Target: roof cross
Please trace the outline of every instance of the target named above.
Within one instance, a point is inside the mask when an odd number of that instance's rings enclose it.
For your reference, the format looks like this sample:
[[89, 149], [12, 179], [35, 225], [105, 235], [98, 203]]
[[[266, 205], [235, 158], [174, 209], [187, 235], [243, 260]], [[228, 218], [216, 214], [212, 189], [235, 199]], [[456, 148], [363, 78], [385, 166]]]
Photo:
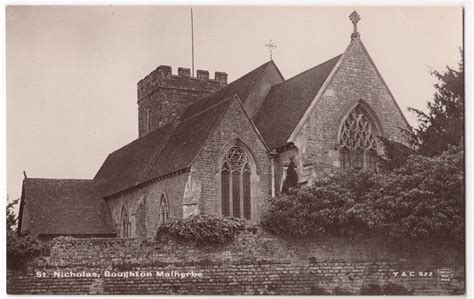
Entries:
[[355, 11], [354, 11], [350, 14], [349, 18], [353, 24], [353, 32], [351, 35], [351, 37], [352, 39], [357, 38], [361, 35], [359, 33], [357, 30], [357, 24], [360, 20], [361, 18], [357, 12]]
[[264, 45], [269, 49], [270, 55], [270, 60], [274, 60], [272, 58], [272, 50], [277, 47], [272, 41], [273, 40], [269, 40], [269, 42]]

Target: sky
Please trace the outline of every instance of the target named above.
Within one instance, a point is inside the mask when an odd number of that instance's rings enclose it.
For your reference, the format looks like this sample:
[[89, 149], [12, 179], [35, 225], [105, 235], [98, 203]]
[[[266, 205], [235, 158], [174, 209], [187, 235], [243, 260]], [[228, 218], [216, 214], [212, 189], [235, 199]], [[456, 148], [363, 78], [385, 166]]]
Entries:
[[[189, 6], [82, 6], [8, 6], [5, 13], [6, 29], [6, 109], [7, 193], [10, 198], [19, 198], [24, 170], [29, 177], [58, 178], [92, 178], [109, 153], [137, 138], [138, 130], [136, 95], [136, 83], [159, 65], [170, 65], [176, 74], [178, 67], [191, 67], [191, 31]], [[272, 6], [230, 7], [194, 6], [195, 69], [209, 70], [212, 78], [214, 71], [227, 72], [231, 82], [269, 60], [269, 52], [265, 45], [270, 39], [278, 46], [273, 52], [273, 59], [286, 79], [344, 52], [350, 41], [352, 26], [347, 16], [356, 8], [362, 19], [357, 26], [364, 44], [411, 125], [416, 125], [413, 115], [407, 112], [407, 107], [424, 108], [434, 92], [435, 79], [430, 74], [431, 69], [442, 70], [448, 65], [456, 66], [460, 59], [459, 49], [462, 45], [462, 8], [458, 6], [446, 7], [376, 7]]]

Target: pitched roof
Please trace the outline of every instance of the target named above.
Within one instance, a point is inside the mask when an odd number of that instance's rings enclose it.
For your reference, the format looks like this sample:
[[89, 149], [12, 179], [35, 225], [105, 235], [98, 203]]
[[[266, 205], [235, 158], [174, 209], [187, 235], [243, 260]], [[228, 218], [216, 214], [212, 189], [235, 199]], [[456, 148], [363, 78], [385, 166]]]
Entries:
[[93, 179], [104, 180], [108, 181], [105, 187], [105, 195], [117, 192], [139, 184], [155, 155], [160, 152], [165, 145], [173, 128], [173, 124], [169, 124], [133, 141], [108, 155], [108, 156]]
[[215, 127], [217, 126], [231, 104], [231, 99], [235, 96], [244, 101], [265, 72], [268, 65], [274, 62], [269, 61], [235, 81], [187, 108], [183, 116], [182, 120], [155, 130], [119, 149], [109, 155], [97, 173], [94, 179], [104, 180], [108, 182], [105, 187], [105, 195], [111, 195], [170, 173], [190, 167], [194, 159]]
[[316, 95], [326, 80], [341, 56], [339, 55], [325, 62], [272, 87], [265, 99], [255, 119], [255, 123], [263, 138], [267, 146], [271, 149], [286, 145], [288, 139]]
[[107, 234], [115, 234], [106, 202], [102, 199], [102, 187], [103, 182], [91, 180], [67, 179], [46, 179], [28, 178], [23, 181], [24, 194], [21, 200], [25, 202], [29, 214], [31, 231], [40, 234], [60, 234], [64, 235], [85, 234], [92, 234], [96, 235]]
[[264, 74], [266, 69], [269, 64], [273, 64], [273, 61], [269, 61], [222, 88], [205, 98], [199, 101], [187, 108], [183, 117], [184, 118], [188, 117], [192, 115], [208, 108], [209, 107], [214, 105], [220, 101], [228, 98], [236, 94], [244, 104], [253, 88], [259, 81]]
[[99, 170], [94, 179], [106, 181], [104, 195], [111, 195], [151, 180], [191, 166], [194, 159], [198, 154], [207, 139], [225, 114], [231, 103], [231, 97], [226, 100], [222, 101], [211, 107], [173, 124], [157, 129], [110, 154]]

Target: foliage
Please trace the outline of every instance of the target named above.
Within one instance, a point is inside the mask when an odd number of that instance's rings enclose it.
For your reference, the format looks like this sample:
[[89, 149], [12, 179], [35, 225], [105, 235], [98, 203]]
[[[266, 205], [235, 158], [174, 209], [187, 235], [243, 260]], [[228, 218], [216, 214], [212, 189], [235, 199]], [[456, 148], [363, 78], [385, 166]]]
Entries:
[[424, 238], [435, 237], [462, 240], [464, 236], [464, 206], [463, 151], [458, 147], [450, 147], [448, 151], [436, 157], [408, 156], [406, 164], [389, 172], [375, 172], [363, 170], [340, 170], [331, 178], [317, 181], [311, 186], [299, 189], [289, 195], [283, 194], [270, 200], [269, 205], [261, 220], [262, 227], [273, 234], [299, 237], [323, 234], [350, 236], [376, 234], [398, 238]]
[[157, 237], [159, 238], [164, 235], [169, 236], [178, 240], [189, 241], [193, 241], [200, 244], [223, 244], [231, 241], [238, 232], [244, 229], [244, 220], [232, 217], [226, 217], [224, 218], [212, 215], [201, 214], [199, 215], [193, 215], [183, 219], [179, 219], [167, 222], [163, 224], [158, 228]]
[[30, 260], [40, 255], [47, 254], [49, 248], [41, 242], [37, 235], [31, 233], [25, 236], [20, 236], [17, 231], [16, 225], [17, 227], [18, 218], [14, 212], [14, 208], [20, 199], [17, 199], [9, 202], [7, 197], [6, 217], [7, 239], [7, 264], [8, 268], [21, 268]]
[[28, 261], [38, 256], [48, 254], [48, 247], [42, 243], [36, 234], [31, 233], [22, 237], [15, 232], [11, 231], [7, 231], [7, 266], [10, 268], [20, 268], [24, 266]]
[[14, 231], [17, 224], [18, 218], [15, 214], [14, 212], [14, 208], [17, 203], [19, 202], [20, 198], [17, 199], [10, 202], [9, 201], [8, 196], [7, 198], [6, 218], [6, 225], [7, 231], [12, 232]]
[[453, 69], [448, 66], [446, 71], [442, 73], [435, 70], [431, 73], [438, 79], [438, 83], [434, 84], [435, 92], [432, 102], [427, 102], [428, 113], [410, 107], [409, 110], [415, 113], [419, 123], [419, 127], [415, 128], [411, 127], [405, 132], [411, 145], [416, 148], [419, 154], [429, 156], [437, 155], [448, 149], [449, 145], [459, 146], [462, 143], [464, 131], [464, 69], [462, 56], [461, 52], [461, 61], [458, 65], [458, 69]]
[[289, 194], [292, 187], [293, 188], [297, 188], [298, 186], [298, 175], [296, 171], [296, 165], [292, 159], [289, 164], [286, 173], [286, 177], [283, 183], [282, 190], [283, 194]]
[[397, 168], [403, 166], [406, 162], [409, 156], [415, 153], [412, 149], [401, 143], [381, 137], [379, 137], [382, 144], [385, 152], [384, 156], [381, 160], [381, 167], [383, 170], [390, 171]]
[[396, 284], [390, 282], [390, 283], [386, 284], [382, 286], [375, 284], [373, 284], [363, 285], [360, 290], [360, 295], [390, 295], [394, 296], [399, 295], [413, 295], [413, 290], [408, 290], [405, 286]]

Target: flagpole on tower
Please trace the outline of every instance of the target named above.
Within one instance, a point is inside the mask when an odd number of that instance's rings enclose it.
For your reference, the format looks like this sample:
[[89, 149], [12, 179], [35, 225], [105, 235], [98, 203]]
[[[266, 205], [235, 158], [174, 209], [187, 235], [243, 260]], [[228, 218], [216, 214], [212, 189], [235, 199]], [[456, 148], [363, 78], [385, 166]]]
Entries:
[[193, 11], [191, 6], [191, 26], [192, 48], [192, 75], [194, 78], [194, 38], [193, 21]]

